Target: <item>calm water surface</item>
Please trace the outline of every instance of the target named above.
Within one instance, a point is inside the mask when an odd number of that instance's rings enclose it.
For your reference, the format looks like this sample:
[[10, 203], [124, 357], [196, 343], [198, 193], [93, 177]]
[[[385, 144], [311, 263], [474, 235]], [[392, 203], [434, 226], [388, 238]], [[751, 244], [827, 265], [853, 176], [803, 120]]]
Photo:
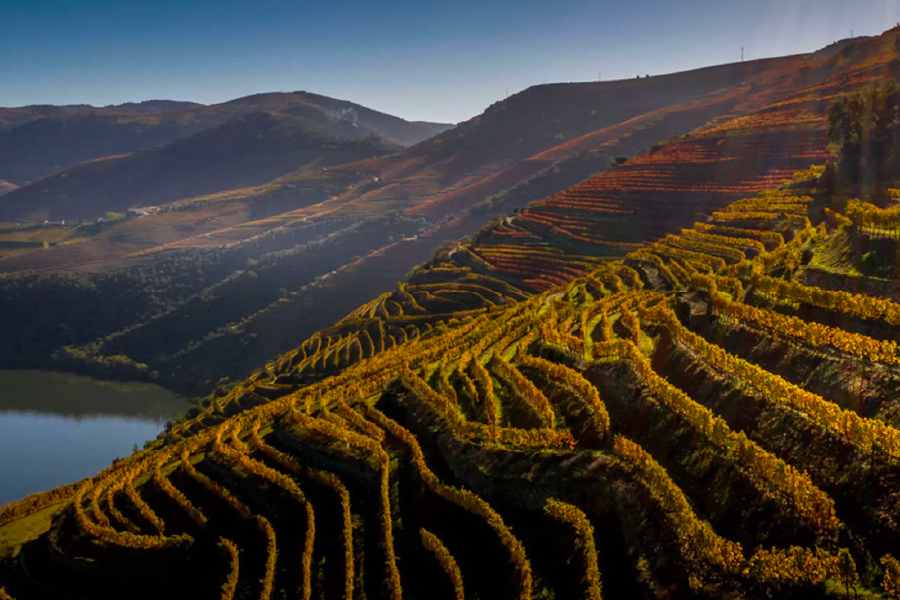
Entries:
[[76, 375], [39, 371], [0, 371], [0, 504], [85, 477], [106, 467], [114, 458], [125, 456], [161, 431], [166, 421], [181, 415], [191, 406], [186, 400], [159, 386], [141, 383], [106, 382]]

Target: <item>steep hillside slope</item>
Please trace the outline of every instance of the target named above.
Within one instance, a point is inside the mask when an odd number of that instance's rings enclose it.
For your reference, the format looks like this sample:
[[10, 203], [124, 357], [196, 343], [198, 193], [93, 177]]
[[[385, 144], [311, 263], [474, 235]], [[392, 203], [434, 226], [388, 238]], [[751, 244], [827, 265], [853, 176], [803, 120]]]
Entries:
[[[833, 98], [897, 75], [897, 30], [878, 37], [854, 39], [808, 55], [730, 65], [655, 78], [616, 82], [538, 86], [499, 103], [474, 120], [400, 153], [332, 167], [299, 171], [262, 185], [180, 200], [158, 214], [116, 223], [49, 248], [0, 259], [3, 271], [39, 270], [45, 274], [35, 279], [8, 277], [5, 314], [18, 314], [60, 270], [77, 271], [87, 281], [79, 290], [115, 290], [110, 281], [127, 282], [127, 290], [148, 290], [144, 297], [112, 293], [133, 308], [133, 319], [66, 321], [76, 315], [61, 307], [48, 307], [68, 325], [56, 348], [30, 348], [37, 324], [9, 321], [5, 347], [0, 345], [0, 361], [33, 361], [54, 353], [66, 368], [107, 373], [111, 356], [131, 357], [135, 372], [184, 389], [207, 390], [223, 377], [240, 375], [331, 323], [370, 298], [394, 288], [397, 280], [443, 245], [445, 250], [409, 282], [454, 283], [459, 272], [488, 277], [527, 295], [560, 284], [610, 258], [624, 255], [641, 243], [677, 229], [745, 194], [774, 184], [826, 157], [825, 115]], [[375, 221], [388, 229], [368, 239], [355, 237]], [[259, 293], [235, 294], [230, 286], [253, 280]], [[638, 154], [625, 164], [606, 171], [612, 157]], [[466, 245], [451, 244], [497, 218]], [[185, 282], [178, 292], [167, 295], [165, 281]], [[185, 327], [197, 313], [211, 316]]]
[[[538, 291], [572, 278], [596, 259], [624, 254], [641, 242], [675, 230], [742, 195], [764, 189], [827, 157], [826, 113], [833, 100], [873, 83], [895, 79], [900, 73], [897, 46], [899, 29], [875, 37], [842, 42], [791, 63], [782, 61], [756, 79], [741, 80], [731, 110], [685, 136], [654, 146], [651, 150], [560, 193], [532, 202], [519, 212], [479, 232], [472, 242], [450, 250], [435, 261], [497, 277], [524, 290]], [[572, 142], [570, 148], [598, 141], [599, 137], [593, 134]], [[580, 263], [571, 261], [571, 255], [587, 257]]]
[[900, 438], [896, 392], [900, 374], [900, 306], [888, 300], [811, 288], [796, 281], [803, 264], [838, 236], [859, 235], [858, 222], [836, 213], [817, 226], [809, 173], [792, 186], [732, 203], [703, 221], [543, 293], [526, 296], [495, 278], [467, 276], [456, 285], [413, 284], [346, 317], [346, 336], [316, 336], [209, 403], [197, 417], [174, 424], [154, 444], [85, 481], [8, 506], [0, 512], [0, 531], [31, 531], [0, 565], [0, 585], [17, 600], [58, 595], [106, 597], [268, 597], [465, 598], [838, 598], [846, 587], [872, 596], [899, 583], [900, 524], [895, 510], [900, 493]]

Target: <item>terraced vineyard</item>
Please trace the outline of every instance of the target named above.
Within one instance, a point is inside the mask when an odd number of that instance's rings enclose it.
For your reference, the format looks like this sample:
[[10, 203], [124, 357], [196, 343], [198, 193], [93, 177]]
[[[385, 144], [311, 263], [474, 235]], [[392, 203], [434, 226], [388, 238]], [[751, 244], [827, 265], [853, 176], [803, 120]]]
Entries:
[[814, 226], [819, 210], [800, 182], [733, 203], [704, 221], [608, 262], [548, 252], [523, 258], [512, 249], [496, 248], [494, 258], [524, 272], [542, 260], [557, 275], [536, 295], [476, 269], [440, 260], [264, 368], [194, 417], [174, 425], [153, 444], [90, 479], [0, 510], [0, 525], [32, 527], [56, 513], [48, 527], [0, 563], [0, 597], [27, 598], [553, 598], [818, 597], [860, 592], [896, 597], [900, 572], [900, 473], [900, 305], [888, 299], [809, 287], [794, 276], [837, 235], [859, 234], [859, 225], [895, 227], [893, 212], [855, 205], [849, 217], [833, 213]]

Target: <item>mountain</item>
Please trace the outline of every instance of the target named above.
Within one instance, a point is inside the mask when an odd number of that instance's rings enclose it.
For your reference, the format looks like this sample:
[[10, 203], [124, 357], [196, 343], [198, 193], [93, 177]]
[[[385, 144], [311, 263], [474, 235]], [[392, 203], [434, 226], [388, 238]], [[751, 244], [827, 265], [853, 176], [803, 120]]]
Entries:
[[344, 129], [349, 125], [356, 132], [352, 137], [374, 135], [401, 146], [411, 145], [451, 127], [443, 124], [410, 122], [348, 102], [303, 92], [260, 94], [219, 104], [205, 106], [197, 103], [157, 100], [99, 107], [81, 105], [65, 106], [35, 106], [16, 108], [0, 108], [0, 178], [22, 185], [65, 170], [83, 162], [105, 157], [155, 149], [205, 130], [218, 127], [233, 119], [259, 112], [277, 113], [319, 123], [331, 122]]
[[92, 219], [110, 211], [123, 211], [131, 207], [149, 205], [163, 205], [180, 198], [262, 183], [296, 169], [313, 166], [322, 167], [349, 162], [395, 151], [400, 147], [383, 141], [348, 121], [324, 124], [301, 114], [280, 114], [260, 111], [241, 114], [221, 125], [173, 142], [161, 148], [87, 162], [8, 193], [0, 205], [0, 218], [34, 221], [68, 219]]
[[0, 178], [22, 185], [70, 167], [87, 160], [157, 147], [178, 138], [198, 131], [209, 124], [199, 120], [179, 117], [202, 106], [194, 103], [165, 101], [150, 101], [99, 108], [81, 105], [69, 106], [36, 106], [17, 108], [0, 108]]
[[454, 127], [448, 124], [425, 122], [412, 122], [350, 102], [303, 91], [289, 93], [274, 93], [258, 94], [238, 99], [213, 107], [224, 112], [263, 111], [284, 113], [296, 116], [305, 115], [321, 122], [323, 114], [329, 121], [342, 125], [346, 125], [365, 133], [359, 135], [374, 135], [401, 146], [411, 146]]
[[41, 118], [7, 132], [8, 151], [31, 169], [41, 165], [28, 152], [43, 153], [54, 137], [65, 134], [77, 138], [104, 140], [103, 152], [95, 145], [89, 149], [98, 155], [113, 154], [121, 136], [143, 135], [142, 146], [134, 152], [97, 158], [27, 185], [0, 203], [1, 218], [25, 220], [62, 219], [90, 219], [111, 212], [148, 204], [159, 205], [180, 198], [262, 183], [284, 174], [316, 164], [321, 167], [353, 161], [399, 150], [401, 145], [417, 142], [449, 126], [427, 123], [412, 123], [347, 102], [304, 92], [288, 94], [260, 94], [209, 107], [160, 114], [161, 109], [174, 109], [169, 104], [124, 105], [103, 110], [128, 110], [152, 114], [156, 124], [148, 128], [144, 115], [136, 117], [137, 131], [126, 130], [121, 117], [114, 118], [116, 132], [104, 130], [107, 116], [56, 121]]
[[[879, 82], [895, 81], [900, 75], [900, 29], [893, 29], [880, 36], [841, 42], [812, 54], [771, 62], [754, 77], [740, 78], [737, 86], [725, 90], [729, 108], [687, 134], [663, 140], [624, 163], [593, 176], [561, 192], [534, 201], [477, 233], [470, 242], [446, 251], [435, 261], [499, 277], [524, 290], [539, 291], [559, 284], [609, 256], [620, 256], [644, 242], [677, 230], [746, 194], [754, 193], [790, 178], [795, 172], [828, 160], [827, 114], [833, 100]], [[545, 153], [544, 157], [599, 143], [618, 134], [615, 130], [586, 135]]]
[[202, 107], [200, 103], [168, 100], [149, 100], [140, 102], [130, 102], [117, 105], [110, 105], [99, 107], [84, 104], [74, 105], [34, 105], [18, 107], [0, 107], [0, 130], [47, 118], [87, 114], [116, 114], [120, 116], [129, 115], [175, 113]]
[[[373, 297], [397, 291], [396, 282], [443, 287], [442, 295], [453, 296], [466, 278], [490, 277], [517, 298], [559, 285], [660, 236], [683, 228], [743, 196], [788, 180], [797, 171], [827, 160], [826, 114], [834, 98], [897, 76], [897, 30], [878, 37], [854, 39], [813, 53], [626, 81], [536, 86], [494, 105], [470, 122], [404, 150], [359, 161], [293, 171], [268, 182], [175, 200], [155, 213], [73, 230], [32, 249], [0, 252], [0, 312], [7, 335], [0, 346], [0, 364], [28, 367], [53, 356], [58, 368], [153, 379], [192, 393], [204, 393], [226, 378], [239, 377], [326, 327], [326, 336], [343, 335], [346, 323], [333, 332], [327, 327]], [[15, 317], [47, 295], [60, 299], [34, 320]], [[252, 99], [258, 106], [285, 100], [278, 96]], [[88, 308], [100, 303], [115, 308], [101, 314]], [[20, 189], [0, 201], [23, 196]]]
[[102, 108], [107, 111], [112, 111], [120, 113], [137, 114], [158, 114], [184, 112], [190, 110], [199, 109], [203, 107], [201, 103], [191, 102], [160, 99], [158, 100], [148, 100], [137, 102], [128, 102], [116, 105], [108, 105]]

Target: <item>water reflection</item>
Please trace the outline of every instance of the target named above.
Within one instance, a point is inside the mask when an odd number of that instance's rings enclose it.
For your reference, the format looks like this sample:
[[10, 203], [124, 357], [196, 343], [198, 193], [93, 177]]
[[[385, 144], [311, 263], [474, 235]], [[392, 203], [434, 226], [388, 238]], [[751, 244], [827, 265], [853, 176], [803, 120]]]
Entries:
[[34, 492], [44, 490], [79, 479], [102, 469], [117, 457], [124, 456], [158, 434], [165, 422], [183, 414], [190, 406], [182, 397], [157, 386], [140, 383], [107, 382], [74, 375], [33, 371], [0, 371], [0, 504]]
[[0, 371], [0, 411], [22, 411], [80, 417], [103, 415], [112, 415], [144, 418], [164, 421], [178, 417], [187, 410], [188, 405], [184, 399], [170, 391], [155, 385], [145, 383], [105, 381], [71, 374], [39, 371]]

